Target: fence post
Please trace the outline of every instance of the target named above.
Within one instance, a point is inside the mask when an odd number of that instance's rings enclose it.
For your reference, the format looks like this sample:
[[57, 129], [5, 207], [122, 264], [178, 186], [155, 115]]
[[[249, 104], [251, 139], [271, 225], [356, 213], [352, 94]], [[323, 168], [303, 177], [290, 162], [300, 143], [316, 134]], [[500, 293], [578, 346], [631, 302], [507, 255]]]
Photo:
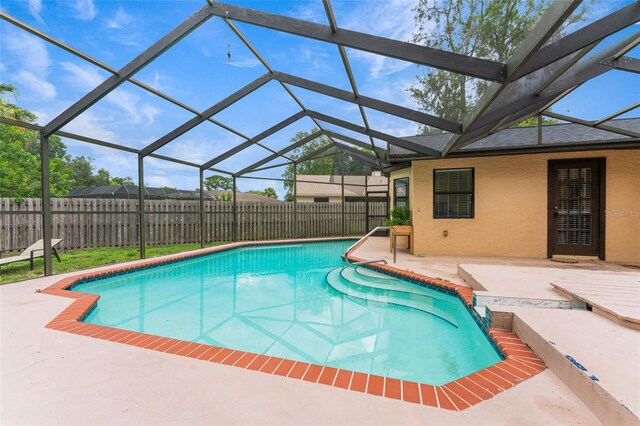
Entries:
[[293, 214], [294, 226], [293, 225], [294, 233], [294, 238], [298, 238], [299, 234], [298, 224], [297, 209], [297, 162], [293, 162], [294, 168], [293, 191], [293, 204], [294, 210]]
[[146, 244], [145, 219], [144, 196], [144, 166], [143, 168], [144, 157], [140, 155], [138, 157], [138, 193], [139, 205], [138, 209], [139, 215], [139, 238], [140, 258], [145, 260], [146, 256]]
[[233, 241], [236, 242], [238, 241], [238, 228], [237, 205], [237, 196], [236, 198], [237, 186], [236, 177], [234, 174], [232, 177], [233, 188], [232, 186], [232, 196], [233, 194], [232, 203], [233, 225]]
[[50, 184], [49, 144], [49, 136], [44, 136], [41, 132], [40, 136], [41, 176], [42, 202], [43, 220], [44, 275], [53, 275], [51, 242], [52, 236], [52, 220], [51, 207]]
[[364, 175], [365, 185], [365, 234], [369, 232], [370, 227], [369, 218], [369, 206], [368, 185], [368, 176]]
[[341, 175], [341, 198], [342, 202], [341, 207], [341, 236], [345, 237], [345, 202], [344, 181], [344, 168], [342, 168]]
[[204, 248], [205, 243], [205, 239], [204, 222], [205, 224], [204, 216], [205, 218], [204, 211], [204, 171], [201, 169], [199, 169], [200, 201], [199, 207], [200, 211], [199, 217], [200, 229], [200, 244], [201, 248]]

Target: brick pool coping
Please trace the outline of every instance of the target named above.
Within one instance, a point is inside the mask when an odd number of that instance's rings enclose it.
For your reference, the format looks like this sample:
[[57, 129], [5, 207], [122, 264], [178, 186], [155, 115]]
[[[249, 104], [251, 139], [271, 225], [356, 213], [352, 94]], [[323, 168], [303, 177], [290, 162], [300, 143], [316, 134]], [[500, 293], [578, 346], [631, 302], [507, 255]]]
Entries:
[[[456, 411], [463, 410], [492, 397], [528, 379], [545, 370], [545, 364], [513, 333], [497, 329], [489, 329], [488, 334], [504, 356], [504, 360], [484, 369], [440, 386], [429, 385], [370, 374], [230, 349], [82, 322], [83, 318], [93, 309], [99, 299], [98, 295], [72, 291], [71, 287], [84, 281], [132, 271], [247, 246], [342, 240], [347, 238], [305, 239], [257, 242], [236, 243], [148, 260], [88, 273], [83, 273], [62, 279], [41, 291], [46, 294], [73, 298], [74, 302], [47, 324], [46, 328], [70, 333], [215, 363], [287, 377], [414, 403]], [[385, 265], [368, 265], [376, 269], [445, 290], [457, 295], [467, 307], [472, 307], [473, 294], [470, 288]], [[361, 259], [349, 257], [355, 262]]]

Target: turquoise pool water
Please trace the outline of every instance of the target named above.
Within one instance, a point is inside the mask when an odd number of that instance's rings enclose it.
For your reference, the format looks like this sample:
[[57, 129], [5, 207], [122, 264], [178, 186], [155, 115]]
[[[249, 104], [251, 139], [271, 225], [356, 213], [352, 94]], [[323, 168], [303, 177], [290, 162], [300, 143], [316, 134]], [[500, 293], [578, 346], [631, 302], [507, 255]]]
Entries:
[[[86, 322], [335, 367], [435, 385], [443, 384], [501, 361], [499, 356], [460, 301], [455, 297], [406, 282], [389, 281], [374, 272], [336, 269], [345, 265], [340, 256], [352, 241], [246, 247], [80, 284], [73, 289], [101, 296], [96, 308], [85, 318]], [[401, 294], [384, 290], [392, 284], [409, 287]], [[371, 281], [377, 288], [368, 290], [364, 285]], [[372, 301], [361, 299], [370, 292]], [[351, 281], [336, 275], [341, 272]], [[333, 284], [327, 284], [328, 274]]]

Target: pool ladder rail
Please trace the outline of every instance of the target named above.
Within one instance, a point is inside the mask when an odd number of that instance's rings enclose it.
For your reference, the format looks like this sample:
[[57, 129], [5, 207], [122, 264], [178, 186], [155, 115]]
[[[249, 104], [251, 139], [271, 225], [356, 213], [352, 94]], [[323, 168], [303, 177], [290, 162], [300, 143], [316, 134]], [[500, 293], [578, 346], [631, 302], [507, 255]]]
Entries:
[[365, 261], [354, 262], [350, 261], [349, 256], [353, 250], [359, 246], [363, 242], [376, 232], [384, 230], [389, 230], [393, 237], [393, 263], [396, 264], [397, 238], [397, 233], [393, 227], [385, 226], [378, 226], [372, 230], [347, 249], [347, 250], [342, 256], [346, 261], [349, 265], [361, 265], [375, 263], [382, 263], [386, 264], [388, 263], [385, 259], [363, 260]]

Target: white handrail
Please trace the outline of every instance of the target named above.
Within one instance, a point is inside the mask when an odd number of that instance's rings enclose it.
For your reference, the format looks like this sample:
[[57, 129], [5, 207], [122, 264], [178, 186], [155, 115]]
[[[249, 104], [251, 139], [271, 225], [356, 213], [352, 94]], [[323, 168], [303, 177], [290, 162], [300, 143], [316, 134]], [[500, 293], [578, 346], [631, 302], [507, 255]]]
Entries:
[[358, 262], [353, 263], [349, 260], [349, 256], [352, 251], [364, 241], [370, 237], [371, 235], [380, 230], [389, 230], [393, 235], [393, 263], [396, 263], [396, 243], [397, 235], [396, 231], [393, 227], [383, 226], [378, 226], [361, 238], [355, 243], [347, 249], [347, 251], [343, 254], [343, 258], [350, 264], [363, 264], [381, 262], [386, 264], [388, 262], [383, 259], [373, 260], [369, 260]]

